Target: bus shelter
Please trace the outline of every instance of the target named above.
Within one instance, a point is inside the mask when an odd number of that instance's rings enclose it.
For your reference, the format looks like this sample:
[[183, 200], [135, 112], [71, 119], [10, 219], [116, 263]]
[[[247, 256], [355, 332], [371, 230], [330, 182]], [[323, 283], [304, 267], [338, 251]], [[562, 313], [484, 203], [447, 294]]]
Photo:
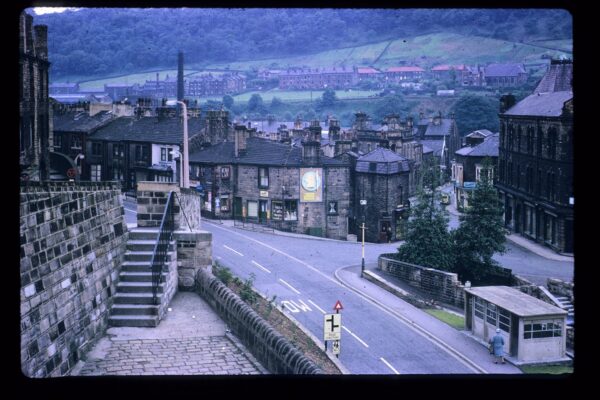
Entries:
[[503, 286], [465, 287], [465, 328], [477, 338], [486, 342], [495, 335], [498, 327], [504, 339], [504, 347], [505, 353], [519, 364], [560, 361], [566, 361], [566, 323], [567, 311], [531, 296], [511, 287]]

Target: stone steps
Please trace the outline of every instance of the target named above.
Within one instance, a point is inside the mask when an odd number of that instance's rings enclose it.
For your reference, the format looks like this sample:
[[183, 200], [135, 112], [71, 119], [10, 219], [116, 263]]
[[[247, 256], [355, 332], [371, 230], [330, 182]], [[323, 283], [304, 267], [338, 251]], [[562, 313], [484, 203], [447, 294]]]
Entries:
[[[138, 228], [131, 231], [127, 244], [124, 261], [122, 265], [116, 292], [114, 296], [114, 302], [109, 319], [109, 325], [115, 327], [155, 327], [159, 324], [158, 313], [159, 306], [155, 304], [152, 290], [153, 286], [152, 281], [151, 261], [158, 234], [158, 229], [142, 229]], [[162, 283], [157, 288], [157, 300], [160, 304], [168, 273], [162, 271], [161, 278]], [[167, 257], [167, 263], [176, 257], [176, 245], [172, 240]]]
[[154, 327], [158, 326], [158, 316], [146, 315], [111, 315], [109, 318], [109, 322], [110, 326], [117, 327]]

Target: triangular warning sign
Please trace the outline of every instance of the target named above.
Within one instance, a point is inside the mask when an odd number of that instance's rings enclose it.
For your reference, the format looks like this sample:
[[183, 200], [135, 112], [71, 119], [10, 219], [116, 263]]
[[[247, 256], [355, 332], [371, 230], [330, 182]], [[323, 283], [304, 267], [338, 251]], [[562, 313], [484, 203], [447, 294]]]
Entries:
[[334, 310], [338, 311], [339, 310], [343, 309], [343, 307], [340, 301], [338, 299], [334, 307]]

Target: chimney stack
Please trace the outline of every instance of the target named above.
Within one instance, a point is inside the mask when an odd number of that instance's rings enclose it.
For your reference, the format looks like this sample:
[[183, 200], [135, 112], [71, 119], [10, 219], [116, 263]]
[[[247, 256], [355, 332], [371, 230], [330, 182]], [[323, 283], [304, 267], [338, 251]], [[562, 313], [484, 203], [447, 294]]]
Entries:
[[35, 35], [35, 52], [37, 57], [44, 60], [48, 60], [47, 34], [47, 29], [48, 29], [46, 25], [34, 25]]
[[500, 101], [500, 113], [504, 113], [513, 106], [516, 102], [515, 96], [511, 94], [507, 94], [509, 95], [505, 95], [501, 96]]
[[177, 98], [179, 101], [183, 101], [184, 97], [184, 59], [183, 52], [179, 50], [178, 57], [178, 63], [177, 86]]
[[235, 130], [234, 137], [234, 152], [236, 159], [241, 155], [245, 154], [247, 148], [246, 135], [246, 129], [245, 125], [235, 125], [234, 132]]
[[313, 120], [307, 130], [307, 135], [306, 140], [303, 141], [302, 146], [302, 153], [303, 163], [311, 166], [320, 164], [321, 142], [320, 144], [321, 136], [321, 128], [320, 124], [318, 120]]

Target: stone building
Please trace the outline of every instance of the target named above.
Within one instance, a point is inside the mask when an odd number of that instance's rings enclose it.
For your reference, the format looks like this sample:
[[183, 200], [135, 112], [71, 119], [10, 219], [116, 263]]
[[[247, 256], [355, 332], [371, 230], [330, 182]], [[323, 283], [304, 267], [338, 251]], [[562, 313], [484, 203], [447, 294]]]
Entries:
[[354, 86], [358, 80], [358, 75], [355, 68], [343, 67], [332, 67], [328, 68], [292, 68], [279, 74], [279, 89], [322, 89], [326, 88], [343, 89]]
[[[371, 242], [387, 242], [391, 240], [400, 240], [404, 238], [404, 225], [408, 217], [409, 179], [410, 166], [407, 159], [385, 148], [379, 147], [364, 155], [357, 157], [355, 169], [354, 202], [356, 210], [356, 217], [352, 222], [358, 227], [364, 222], [367, 229], [365, 233], [365, 240]], [[356, 233], [361, 234], [359, 228]]]
[[[457, 208], [461, 210], [468, 206], [468, 196], [476, 187], [481, 178], [481, 172], [484, 160], [489, 157], [492, 167], [497, 165], [498, 157], [499, 134], [493, 134], [488, 131], [489, 135], [485, 134], [485, 129], [483, 134], [481, 131], [476, 131], [466, 136], [468, 145], [455, 152], [455, 159], [452, 165], [452, 179], [454, 182], [454, 189]], [[492, 171], [492, 177], [494, 180], [494, 174]]]
[[509, 64], [490, 64], [485, 67], [485, 81], [487, 86], [497, 87], [518, 86], [524, 84], [527, 80], [528, 75], [523, 64], [507, 63]]
[[351, 205], [350, 166], [347, 162], [325, 157], [320, 153], [321, 127], [318, 121], [314, 121], [305, 131], [301, 147], [249, 136], [252, 130], [243, 125], [235, 125], [234, 141], [224, 141], [190, 154], [190, 168], [192, 179], [198, 180], [205, 192], [203, 212], [209, 216], [229, 218], [269, 225], [285, 230], [345, 240], [348, 233], [348, 211]]
[[424, 114], [420, 114], [418, 123], [417, 138], [421, 144], [433, 150], [434, 157], [437, 163], [444, 172], [445, 176], [449, 179], [451, 168], [451, 161], [455, 153], [461, 146], [461, 141], [455, 119], [454, 114], [450, 114], [449, 118], [444, 118], [440, 111], [438, 114], [430, 118], [424, 118]]
[[540, 82], [532, 95], [515, 104], [513, 95], [503, 96], [501, 100], [500, 119], [499, 170], [497, 186], [505, 208], [505, 225], [512, 231], [543, 244], [561, 253], [573, 253], [573, 206], [574, 202], [573, 181], [573, 93], [571, 87], [572, 62], [568, 60], [563, 61], [553, 60], [549, 70]]
[[[179, 180], [180, 165], [177, 161], [183, 138], [183, 122], [181, 117], [176, 117], [176, 108], [162, 107], [157, 109], [157, 115], [149, 117], [143, 116], [120, 117], [99, 128], [89, 136], [86, 154], [87, 164], [89, 168], [90, 180], [116, 180], [121, 182], [123, 191], [134, 191], [138, 181], [161, 181], [170, 182]], [[204, 122], [188, 109], [188, 132], [189, 138], [202, 133], [204, 126]]]
[[48, 180], [50, 176], [50, 149], [52, 138], [50, 127], [50, 112], [48, 94], [48, 75], [50, 64], [48, 60], [47, 33], [47, 26], [42, 25], [33, 26], [33, 17], [23, 11], [19, 18], [19, 114], [20, 118], [19, 129], [19, 159], [21, 180]]
[[416, 66], [403, 66], [399, 67], [392, 67], [388, 68], [385, 72], [385, 76], [388, 82], [393, 82], [398, 83], [408, 81], [418, 81], [424, 77], [425, 70], [423, 68]]

